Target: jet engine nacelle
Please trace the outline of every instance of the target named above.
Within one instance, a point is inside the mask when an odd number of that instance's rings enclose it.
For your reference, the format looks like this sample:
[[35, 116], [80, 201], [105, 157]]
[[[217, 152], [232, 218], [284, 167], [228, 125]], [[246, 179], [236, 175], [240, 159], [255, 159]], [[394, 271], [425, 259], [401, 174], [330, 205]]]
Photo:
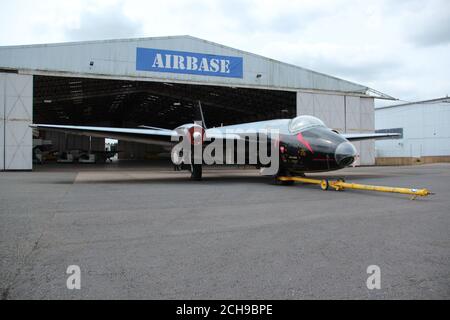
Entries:
[[175, 129], [179, 135], [181, 135], [184, 139], [188, 139], [191, 145], [199, 145], [203, 143], [204, 141], [205, 135], [205, 131], [203, 127], [199, 125], [194, 123], [195, 124], [186, 124], [179, 127]]
[[[171, 152], [171, 158], [172, 162], [176, 165], [191, 164], [191, 155], [194, 154], [192, 150], [194, 146], [202, 146], [205, 139], [205, 129], [201, 126], [197, 124], [187, 124], [179, 127], [175, 129], [178, 135], [182, 137], [183, 141], [174, 147]], [[185, 141], [189, 144], [184, 143]]]

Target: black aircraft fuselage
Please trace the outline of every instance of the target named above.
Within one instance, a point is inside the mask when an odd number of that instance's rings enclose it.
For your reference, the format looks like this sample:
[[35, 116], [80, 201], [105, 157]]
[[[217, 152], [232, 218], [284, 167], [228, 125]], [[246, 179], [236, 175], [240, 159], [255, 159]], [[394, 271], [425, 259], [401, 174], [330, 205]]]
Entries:
[[[320, 126], [316, 126], [295, 132], [287, 132], [285, 129], [275, 140], [267, 139], [267, 153], [271, 157], [271, 148], [278, 148], [279, 158], [279, 166], [278, 175], [305, 173], [306, 172], [320, 172], [338, 170], [346, 167], [350, 165], [355, 161], [357, 154], [355, 147], [348, 140], [338, 133], [326, 127]], [[234, 142], [234, 157], [230, 163], [234, 164], [238, 163], [237, 142]], [[249, 150], [251, 149], [246, 145], [245, 153], [246, 151], [245, 164], [251, 165]], [[261, 163], [259, 156], [257, 160], [257, 165], [263, 167], [270, 165]], [[225, 143], [223, 146], [223, 155], [227, 154]], [[256, 151], [259, 155], [259, 144]], [[223, 163], [227, 163], [224, 158]]]
[[357, 152], [354, 146], [346, 139], [337, 133], [325, 127], [314, 127], [297, 133], [280, 135], [279, 151], [280, 155], [280, 170], [296, 173], [328, 171], [336, 170], [344, 168], [352, 164], [357, 156]]

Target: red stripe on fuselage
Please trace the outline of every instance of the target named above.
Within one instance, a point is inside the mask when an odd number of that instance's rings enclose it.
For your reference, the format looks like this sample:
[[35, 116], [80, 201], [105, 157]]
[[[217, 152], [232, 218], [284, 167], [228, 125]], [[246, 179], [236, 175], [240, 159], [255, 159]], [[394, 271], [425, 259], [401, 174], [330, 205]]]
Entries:
[[309, 143], [305, 139], [302, 134], [303, 133], [298, 133], [297, 136], [298, 141], [302, 143], [311, 153], [315, 153], [314, 152]]

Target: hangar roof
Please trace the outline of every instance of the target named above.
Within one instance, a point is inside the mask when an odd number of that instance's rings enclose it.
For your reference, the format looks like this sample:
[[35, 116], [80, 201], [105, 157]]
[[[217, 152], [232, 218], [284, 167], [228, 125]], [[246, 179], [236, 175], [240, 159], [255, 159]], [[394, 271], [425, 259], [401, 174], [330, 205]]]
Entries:
[[302, 90], [323, 91], [348, 93], [385, 99], [392, 99], [392, 97], [362, 85], [300, 67], [190, 36], [180, 36], [111, 40], [0, 47], [0, 70], [17, 70], [21, 73], [27, 74], [131, 80], [168, 82], [223, 86], [256, 88], [293, 91]]

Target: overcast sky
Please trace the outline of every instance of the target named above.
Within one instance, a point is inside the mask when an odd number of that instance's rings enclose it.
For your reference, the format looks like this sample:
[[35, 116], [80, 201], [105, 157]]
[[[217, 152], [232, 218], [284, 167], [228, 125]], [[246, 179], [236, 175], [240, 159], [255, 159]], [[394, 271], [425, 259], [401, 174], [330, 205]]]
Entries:
[[0, 0], [0, 45], [11, 45], [120, 38], [177, 35], [187, 34], [304, 67], [366, 85], [405, 101], [435, 98], [450, 94], [450, 0], [365, 0], [331, 1], [313, 0], [309, 1], [267, 0], [189, 0], [152, 1], [144, 0], [39, 0]]

